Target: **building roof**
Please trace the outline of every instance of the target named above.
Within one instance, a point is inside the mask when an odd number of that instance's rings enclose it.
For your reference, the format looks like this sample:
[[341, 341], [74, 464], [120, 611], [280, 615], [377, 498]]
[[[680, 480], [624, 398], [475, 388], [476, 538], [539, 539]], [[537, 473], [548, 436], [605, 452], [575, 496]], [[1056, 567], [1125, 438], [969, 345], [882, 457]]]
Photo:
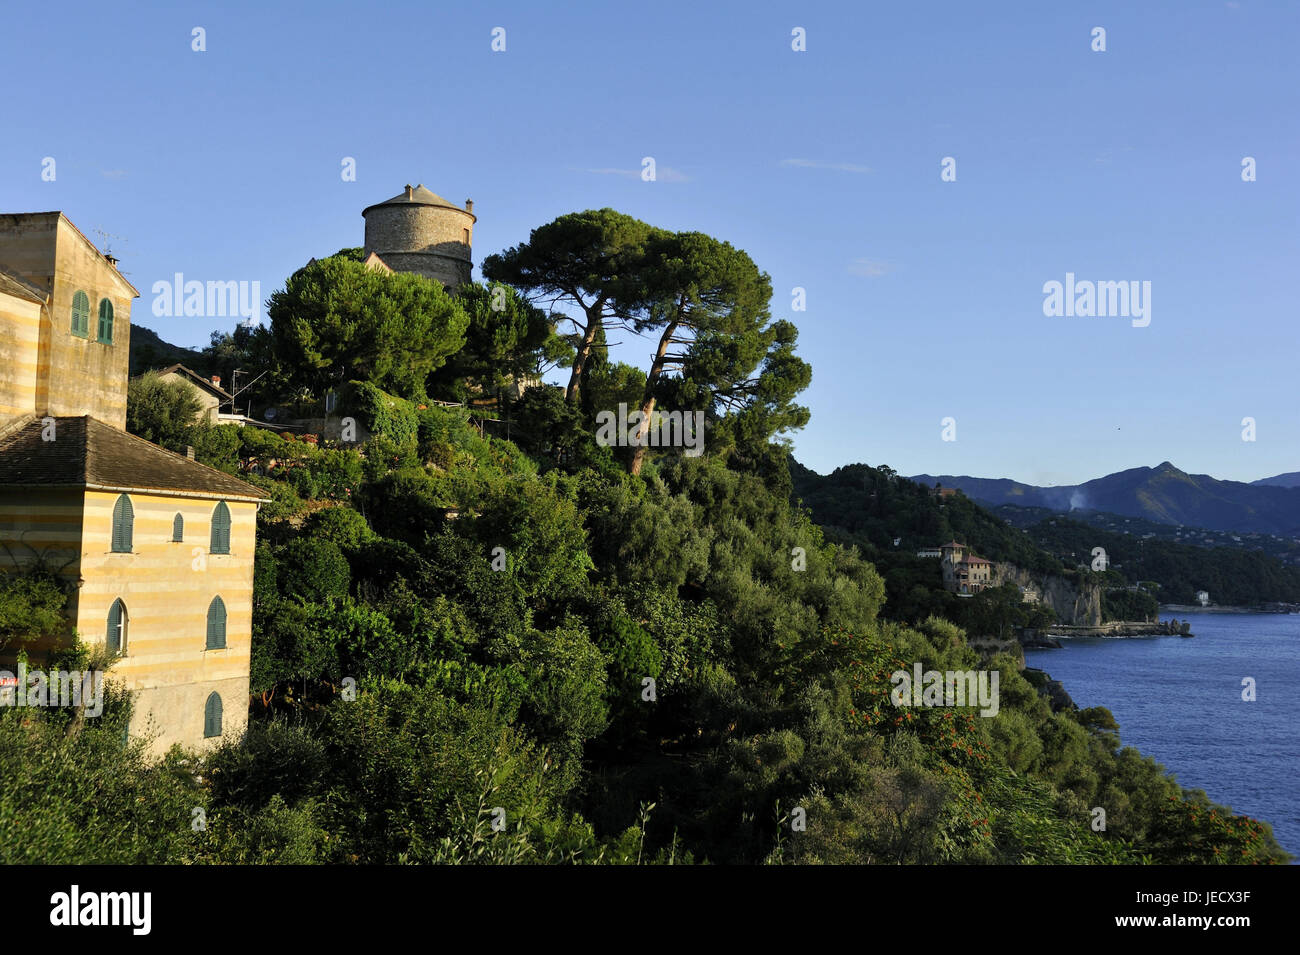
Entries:
[[123, 432], [90, 416], [54, 418], [54, 440], [44, 440], [46, 419], [30, 413], [0, 429], [0, 487], [78, 488], [204, 498], [255, 501], [269, 500], [269, 494], [228, 474], [166, 450], [142, 438]]
[[159, 375], [174, 373], [190, 379], [194, 384], [205, 389], [224, 400], [232, 400], [232, 395], [205, 377], [180, 364], [174, 364], [165, 368], [158, 370]]
[[46, 301], [46, 296], [40, 289], [17, 276], [0, 268], [0, 293], [6, 294], [44, 305]]
[[943, 548], [953, 547], [965, 549], [965, 545], [959, 543], [954, 540], [942, 545]]
[[387, 264], [376, 252], [372, 251], [362, 261], [362, 265], [389, 273], [393, 273], [394, 269]]
[[129, 298], [138, 298], [141, 294], [125, 277], [117, 267], [115, 258], [110, 259], [109, 254], [102, 251], [82, 233], [80, 229], [62, 211], [52, 210], [53, 211], [26, 213], [2, 213], [8, 218], [15, 221], [31, 221], [45, 219], [54, 219], [56, 227], [55, 241], [57, 244], [57, 222], [64, 222], [80, 241], [100, 259], [109, 269], [109, 273], [129, 294]]
[[990, 564], [990, 561], [980, 557], [971, 556], [966, 558], [962, 563], [969, 564]]
[[451, 209], [473, 216], [467, 209], [452, 203], [428, 189], [421, 184], [412, 188], [408, 183], [403, 192], [389, 199], [365, 208], [362, 212], [363, 217], [372, 209], [380, 206], [395, 205], [417, 205], [434, 206]]

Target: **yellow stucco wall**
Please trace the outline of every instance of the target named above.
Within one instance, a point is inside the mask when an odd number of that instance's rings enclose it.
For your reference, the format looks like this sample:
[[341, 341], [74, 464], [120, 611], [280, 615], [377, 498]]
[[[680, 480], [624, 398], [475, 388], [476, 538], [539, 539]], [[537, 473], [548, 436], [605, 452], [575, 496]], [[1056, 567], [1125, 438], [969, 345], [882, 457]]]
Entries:
[[[130, 493], [134, 514], [133, 549], [130, 554], [111, 552], [113, 510], [118, 492], [86, 491], [80, 572], [84, 581], [77, 598], [76, 626], [86, 644], [102, 645], [106, 638], [108, 612], [116, 598], [125, 601], [128, 617], [126, 652], [111, 672], [136, 693], [131, 733], [144, 734], [151, 724], [160, 735], [153, 745], [156, 752], [165, 751], [173, 742], [200, 749], [216, 742], [203, 737], [204, 702], [211, 691], [220, 692], [223, 703], [223, 737], [241, 736], [247, 720], [256, 504], [227, 501], [231, 516], [230, 555], [209, 554], [211, 519], [217, 501]], [[213, 596], [221, 596], [227, 613], [226, 648], [206, 650], [206, 621]], [[173, 517], [179, 512], [184, 520], [184, 541], [172, 542]]]
[[[132, 293], [99, 251], [83, 239], [68, 220], [60, 218], [50, 316], [49, 359], [46, 381], [48, 413], [55, 416], [90, 415], [117, 428], [125, 429]], [[76, 291], [85, 291], [91, 304], [87, 339], [71, 335], [71, 310]], [[97, 342], [99, 303], [105, 297], [112, 303], [114, 314], [112, 344]]]
[[10, 418], [34, 412], [36, 408], [36, 390], [42, 305], [0, 292], [0, 424]]

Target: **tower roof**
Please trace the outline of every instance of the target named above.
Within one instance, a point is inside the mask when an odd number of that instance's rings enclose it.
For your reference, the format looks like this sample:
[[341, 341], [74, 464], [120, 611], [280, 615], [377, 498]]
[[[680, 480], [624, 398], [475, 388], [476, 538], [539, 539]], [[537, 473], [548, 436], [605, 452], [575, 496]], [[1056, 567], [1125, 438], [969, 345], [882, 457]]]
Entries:
[[472, 215], [467, 209], [456, 205], [452, 203], [428, 189], [421, 184], [414, 187], [407, 184], [403, 192], [383, 202], [374, 204], [364, 209], [361, 215], [365, 216], [371, 209], [381, 206], [394, 205], [416, 205], [433, 206], [451, 209]]

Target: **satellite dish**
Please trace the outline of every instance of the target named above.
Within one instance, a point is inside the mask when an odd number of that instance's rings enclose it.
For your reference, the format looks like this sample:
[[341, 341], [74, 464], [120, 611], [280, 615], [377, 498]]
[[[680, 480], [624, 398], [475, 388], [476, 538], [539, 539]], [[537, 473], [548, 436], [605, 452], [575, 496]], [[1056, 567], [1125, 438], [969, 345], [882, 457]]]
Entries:
[[274, 421], [277, 415], [277, 409], [273, 408], [267, 408], [264, 413], [265, 418], [269, 421]]

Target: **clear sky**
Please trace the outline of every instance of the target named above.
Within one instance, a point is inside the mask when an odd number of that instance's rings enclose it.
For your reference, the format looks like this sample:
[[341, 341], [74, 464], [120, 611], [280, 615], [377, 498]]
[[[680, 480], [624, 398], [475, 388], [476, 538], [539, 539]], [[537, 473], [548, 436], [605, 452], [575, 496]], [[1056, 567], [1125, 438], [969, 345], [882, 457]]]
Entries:
[[[62, 210], [94, 241], [105, 230], [141, 296], [131, 316], [177, 344], [201, 346], [221, 320], [154, 317], [152, 284], [182, 271], [187, 279], [260, 281], [264, 299], [309, 258], [363, 243], [362, 208], [420, 182], [454, 202], [475, 199], [475, 260], [526, 239], [529, 230], [565, 212], [610, 206], [663, 227], [702, 230], [745, 249], [774, 280], [773, 314], [800, 327], [800, 354], [813, 365], [810, 425], [794, 438], [798, 459], [821, 472], [857, 460], [898, 469], [1067, 484], [1168, 459], [1187, 471], [1243, 481], [1300, 468], [1300, 327], [1296, 295], [1300, 256], [1300, 6], [1293, 2], [759, 3], [227, 3], [22, 4], [7, 8], [0, 50], [12, 93], [0, 145], [0, 211]], [[1136, 328], [1127, 317], [1045, 317], [1043, 285], [1070, 272], [1081, 280], [1151, 282], [1150, 325]], [[626, 337], [615, 357], [647, 366], [652, 343]], [[1242, 182], [1242, 157], [1255, 157], [1258, 181]], [[940, 181], [942, 158], [956, 159], [956, 182]], [[791, 311], [793, 287], [806, 288], [807, 311]], [[355, 157], [357, 181], [342, 181], [342, 158]], [[941, 440], [941, 419], [954, 417], [957, 441]], [[1245, 416], [1256, 418], [1257, 441], [1240, 439]], [[640, 179], [645, 156], [656, 159], [657, 181]], [[492, 51], [492, 28], [505, 27], [506, 51]], [[206, 30], [206, 52], [192, 51], [192, 28]], [[1106, 29], [1106, 52], [1093, 52], [1093, 27]], [[44, 157], [56, 159], [56, 181], [41, 180]], [[806, 51], [791, 50], [793, 28], [806, 30]]]

